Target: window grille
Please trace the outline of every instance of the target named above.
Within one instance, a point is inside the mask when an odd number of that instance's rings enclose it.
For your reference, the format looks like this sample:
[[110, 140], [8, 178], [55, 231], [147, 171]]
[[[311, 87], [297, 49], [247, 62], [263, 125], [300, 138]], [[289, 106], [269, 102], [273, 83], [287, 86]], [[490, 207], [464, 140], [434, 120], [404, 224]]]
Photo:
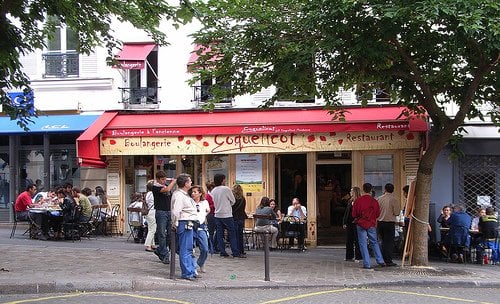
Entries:
[[459, 160], [459, 171], [458, 202], [463, 202], [470, 214], [475, 214], [478, 207], [499, 206], [497, 201], [500, 179], [500, 157], [496, 156], [486, 156], [468, 155]]

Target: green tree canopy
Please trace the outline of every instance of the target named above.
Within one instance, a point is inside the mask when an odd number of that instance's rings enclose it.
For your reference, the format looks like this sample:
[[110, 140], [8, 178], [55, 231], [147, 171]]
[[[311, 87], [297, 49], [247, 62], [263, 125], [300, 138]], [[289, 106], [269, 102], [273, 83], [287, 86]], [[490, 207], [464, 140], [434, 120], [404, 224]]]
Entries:
[[25, 95], [29, 96], [31, 92], [29, 77], [23, 72], [20, 57], [38, 49], [43, 49], [46, 45], [47, 40], [54, 31], [55, 27], [61, 22], [77, 33], [78, 39], [78, 52], [90, 54], [95, 46], [107, 46], [110, 62], [113, 48], [120, 46], [120, 42], [115, 38], [112, 26], [113, 19], [123, 22], [129, 22], [139, 29], [145, 30], [158, 44], [166, 44], [166, 34], [159, 29], [160, 22], [164, 20], [170, 20], [177, 25], [190, 20], [191, 12], [182, 0], [180, 6], [172, 6], [161, 0], [131, 0], [127, 1], [111, 0], [100, 1], [96, 0], [82, 1], [74, 0], [52, 1], [30, 0], [0, 0], [0, 99], [3, 111], [13, 119], [17, 119], [20, 127], [26, 128], [31, 121], [30, 114], [33, 110], [29, 106], [13, 104], [7, 94], [8, 90], [24, 91]]
[[[198, 78], [209, 75], [231, 82], [233, 94], [254, 93], [271, 85], [277, 86], [279, 93], [282, 83], [292, 99], [297, 95], [312, 93], [324, 99], [328, 104], [342, 113], [342, 105], [336, 97], [339, 88], [356, 89], [363, 104], [374, 88], [382, 87], [390, 92], [393, 102], [406, 106], [415, 113], [427, 112], [432, 121], [432, 138], [419, 166], [417, 178], [415, 217], [425, 220], [415, 223], [415, 252], [412, 263], [416, 265], [427, 265], [427, 225], [423, 225], [428, 217], [433, 165], [440, 151], [460, 128], [466, 118], [489, 116], [493, 122], [498, 123], [500, 104], [497, 90], [499, 86], [500, 4], [495, 0], [423, 0], [419, 1], [343, 0], [210, 0], [196, 2], [197, 12], [203, 26], [194, 36], [198, 43], [211, 48], [201, 55], [197, 64]], [[455, 104], [456, 112], [450, 116], [445, 111], [445, 106]], [[302, 68], [308, 65], [312, 68], [310, 72]], [[270, 102], [283, 96], [276, 95]]]

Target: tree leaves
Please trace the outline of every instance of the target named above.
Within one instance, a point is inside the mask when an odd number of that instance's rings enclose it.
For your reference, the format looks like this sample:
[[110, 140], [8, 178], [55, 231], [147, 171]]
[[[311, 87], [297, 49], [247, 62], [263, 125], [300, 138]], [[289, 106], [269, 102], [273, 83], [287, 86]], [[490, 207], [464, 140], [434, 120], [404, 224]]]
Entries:
[[131, 0], [127, 1], [115, 0], [68, 0], [54, 1], [32, 0], [17, 0], [13, 1], [2, 1], [0, 7], [0, 100], [4, 112], [14, 119], [18, 119], [20, 126], [24, 128], [30, 123], [30, 114], [24, 107], [18, 107], [12, 103], [6, 92], [12, 90], [22, 91], [31, 90], [29, 79], [23, 72], [19, 57], [35, 50], [44, 48], [49, 34], [53, 32], [55, 26], [61, 22], [78, 33], [78, 52], [88, 54], [98, 45], [105, 45], [111, 55], [114, 49], [122, 44], [114, 36], [112, 25], [115, 18], [123, 22], [129, 22], [137, 28], [143, 30], [151, 36], [158, 44], [163, 45], [167, 43], [167, 35], [160, 27], [161, 21], [170, 20], [174, 25], [187, 23], [193, 18], [193, 12], [188, 1], [182, 1], [180, 6], [171, 6], [166, 1], [156, 0]]

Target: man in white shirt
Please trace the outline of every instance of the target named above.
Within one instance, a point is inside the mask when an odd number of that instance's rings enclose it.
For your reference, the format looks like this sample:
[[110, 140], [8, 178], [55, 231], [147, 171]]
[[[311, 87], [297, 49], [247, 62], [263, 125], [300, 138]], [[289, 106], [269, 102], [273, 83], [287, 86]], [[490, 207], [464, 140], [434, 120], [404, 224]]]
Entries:
[[188, 194], [188, 191], [191, 187], [191, 177], [187, 174], [181, 174], [177, 177], [176, 181], [178, 189], [172, 195], [171, 204], [172, 202], [172, 210], [171, 214], [178, 238], [179, 256], [181, 272], [181, 278], [192, 281], [201, 276], [196, 275], [196, 269], [193, 262], [193, 255], [192, 257], [194, 231], [198, 226], [197, 210], [194, 202]]
[[[290, 222], [295, 226], [290, 226], [290, 229], [294, 228], [293, 229], [298, 232], [298, 245], [300, 250], [306, 250], [304, 241], [305, 237], [305, 223], [307, 216], [307, 211], [306, 207], [302, 206], [300, 202], [300, 199], [296, 197], [292, 199], [292, 205], [288, 207], [287, 214], [290, 218]], [[291, 237], [289, 239], [289, 245], [293, 247], [294, 239], [295, 238]]]
[[236, 232], [232, 215], [232, 206], [235, 202], [235, 198], [231, 189], [225, 185], [226, 181], [225, 175], [221, 174], [216, 174], [214, 177], [214, 182], [215, 186], [211, 193], [214, 203], [215, 210], [216, 234], [217, 242], [221, 257], [229, 257], [225, 249], [224, 238], [224, 229], [227, 229], [232, 253], [233, 257], [245, 258], [245, 256], [240, 254], [237, 244]]
[[307, 212], [306, 207], [305, 207], [300, 204], [300, 200], [297, 198], [293, 198], [292, 203], [292, 205], [288, 207], [287, 215], [295, 217], [297, 220], [302, 221], [307, 218]]

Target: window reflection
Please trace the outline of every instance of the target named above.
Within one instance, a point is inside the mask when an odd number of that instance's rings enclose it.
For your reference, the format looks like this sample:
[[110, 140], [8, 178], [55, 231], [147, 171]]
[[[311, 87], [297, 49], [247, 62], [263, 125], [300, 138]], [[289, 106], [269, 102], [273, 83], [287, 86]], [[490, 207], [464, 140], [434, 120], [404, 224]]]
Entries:
[[364, 158], [364, 181], [372, 184], [376, 196], [382, 195], [385, 183], [394, 183], [394, 164], [393, 155], [365, 155]]
[[205, 164], [207, 181], [212, 182], [213, 182], [215, 174], [224, 174], [227, 179], [228, 175], [228, 156], [226, 155], [211, 155], [207, 156]]

